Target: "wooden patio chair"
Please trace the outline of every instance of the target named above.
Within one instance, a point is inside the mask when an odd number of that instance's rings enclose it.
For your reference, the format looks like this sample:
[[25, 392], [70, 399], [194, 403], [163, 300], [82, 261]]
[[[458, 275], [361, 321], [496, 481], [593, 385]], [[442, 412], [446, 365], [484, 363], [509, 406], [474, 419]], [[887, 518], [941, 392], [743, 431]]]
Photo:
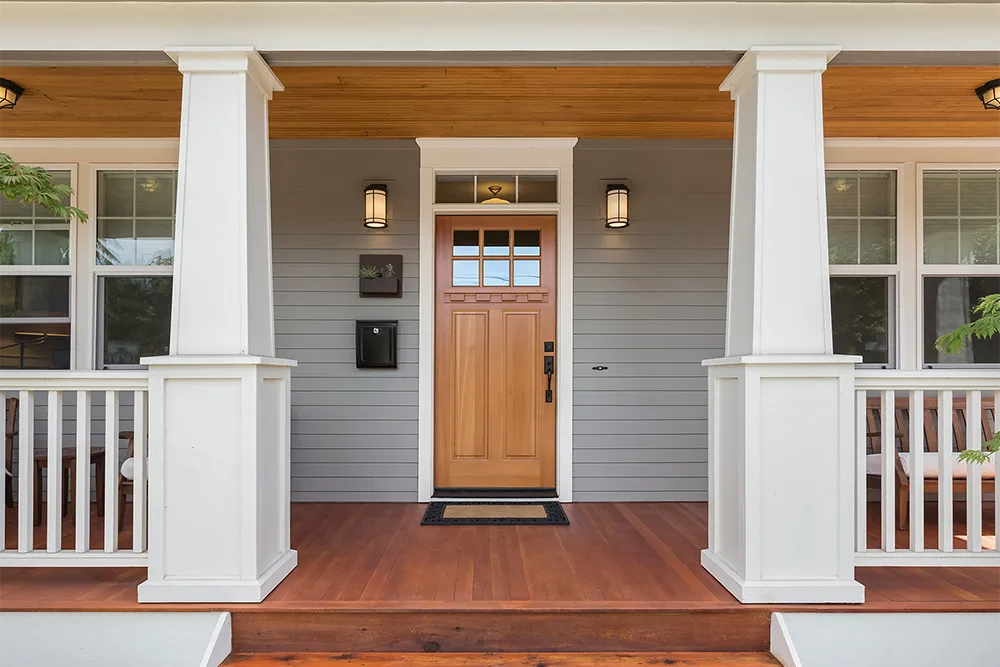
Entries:
[[[895, 433], [893, 438], [896, 491], [896, 527], [902, 531], [908, 527], [909, 511], [909, 455], [913, 441], [909, 436], [909, 402], [907, 396], [896, 400], [893, 419]], [[938, 411], [936, 398], [925, 398], [923, 421], [924, 451], [933, 456], [924, 456], [924, 494], [938, 493]], [[868, 399], [866, 415], [868, 449], [872, 450], [867, 457], [867, 489], [881, 489], [881, 447], [883, 443], [881, 431], [881, 407], [879, 399]], [[966, 448], [966, 406], [963, 398], [955, 398], [953, 402], [952, 429], [953, 456], [952, 487], [954, 493], [964, 494], [967, 490], [967, 464], [956, 461], [958, 453]], [[984, 396], [982, 400], [981, 418], [972, 422], [981, 428], [983, 441], [992, 438], [995, 431], [995, 406], [992, 399]], [[982, 466], [982, 490], [984, 498], [995, 493], [996, 475], [996, 460]]]

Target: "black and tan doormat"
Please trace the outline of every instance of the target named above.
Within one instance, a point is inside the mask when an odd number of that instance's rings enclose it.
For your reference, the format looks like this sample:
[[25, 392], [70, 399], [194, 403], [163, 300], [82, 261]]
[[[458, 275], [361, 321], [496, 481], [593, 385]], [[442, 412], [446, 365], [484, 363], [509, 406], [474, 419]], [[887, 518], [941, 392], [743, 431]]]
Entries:
[[424, 515], [420, 525], [569, 525], [568, 517], [559, 502], [431, 502]]

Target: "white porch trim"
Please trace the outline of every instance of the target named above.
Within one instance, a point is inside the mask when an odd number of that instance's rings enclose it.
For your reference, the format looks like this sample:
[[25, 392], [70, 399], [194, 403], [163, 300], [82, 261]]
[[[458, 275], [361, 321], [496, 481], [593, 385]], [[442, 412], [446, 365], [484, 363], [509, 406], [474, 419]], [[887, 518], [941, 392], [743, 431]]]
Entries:
[[[434, 245], [436, 217], [439, 213], [499, 214], [545, 213], [557, 215], [556, 447], [557, 451], [556, 484], [558, 499], [562, 502], [572, 501], [573, 360], [573, 148], [578, 141], [574, 138], [451, 139], [417, 138], [421, 153], [420, 178], [419, 288], [418, 397], [418, 502], [430, 502], [433, 492], [434, 450], [434, 401], [435, 337], [434, 328], [435, 250]], [[470, 173], [514, 173], [540, 170], [555, 172], [558, 178], [559, 200], [556, 204], [512, 204], [500, 210], [480, 206], [434, 205], [435, 173], [439, 171], [464, 171]]]
[[848, 51], [976, 52], [996, 51], [996, 27], [1000, 22], [1000, 4], [824, 2], [253, 2], [235, 6], [224, 2], [21, 2], [0, 2], [4, 19], [4, 51], [159, 51], [175, 45], [252, 44], [260, 51], [422, 52], [587, 51], [660, 51], [743, 51], [760, 44], [836, 43]]

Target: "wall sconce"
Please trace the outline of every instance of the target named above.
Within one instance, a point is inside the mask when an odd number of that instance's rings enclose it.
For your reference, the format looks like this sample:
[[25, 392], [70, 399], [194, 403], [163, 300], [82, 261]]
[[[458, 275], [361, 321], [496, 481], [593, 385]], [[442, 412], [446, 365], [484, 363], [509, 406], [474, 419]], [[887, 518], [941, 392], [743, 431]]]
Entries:
[[1000, 110], [1000, 79], [994, 79], [975, 89], [976, 94], [983, 104], [986, 109]]
[[14, 108], [14, 107], [24, 91], [22, 87], [7, 79], [0, 78], [0, 109]]
[[364, 227], [374, 229], [381, 229], [387, 227], [387, 186], [384, 184], [370, 184], [365, 189], [365, 216]]
[[629, 192], [629, 188], [623, 184], [611, 184], [607, 186], [606, 196], [607, 198], [607, 204], [606, 227], [613, 229], [623, 228], [629, 226], [628, 202]]

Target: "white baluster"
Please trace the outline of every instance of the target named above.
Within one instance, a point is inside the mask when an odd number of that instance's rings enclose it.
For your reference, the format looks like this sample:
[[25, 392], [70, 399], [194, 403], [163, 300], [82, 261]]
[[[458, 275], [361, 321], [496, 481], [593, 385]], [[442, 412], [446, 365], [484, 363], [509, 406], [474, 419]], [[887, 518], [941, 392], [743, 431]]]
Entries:
[[77, 391], [76, 446], [76, 454], [77, 466], [76, 473], [75, 506], [76, 517], [75, 524], [75, 552], [80, 553], [88, 552], [90, 546], [90, 503], [91, 491], [90, 487], [91, 433], [91, 404], [89, 391]]
[[953, 441], [952, 423], [953, 411], [953, 392], [949, 390], [944, 390], [939, 393], [938, 410], [938, 453], [939, 459], [938, 490], [939, 528], [938, 545], [941, 552], [953, 552], [953, 492], [952, 483]]
[[[8, 466], [12, 467], [12, 461], [6, 461], [6, 448], [5, 451], [5, 459], [3, 463], [4, 468], [0, 473], [0, 495], [4, 500], [2, 520], [0, 520], [0, 552], [5, 551], [6, 539], [6, 504], [7, 484], [13, 482], [13, 478], [8, 483]], [[7, 433], [8, 416], [6, 394], [0, 391], [0, 399], [3, 399], [3, 414], [4, 436], [6, 439]], [[13, 470], [9, 471], [13, 474]]]
[[33, 537], [34, 533], [33, 516], [34, 457], [34, 394], [30, 391], [19, 391], [19, 407], [20, 413], [19, 424], [18, 475], [18, 551], [22, 553], [30, 552], [33, 548]]
[[[992, 461], [994, 465], [994, 528], [995, 550], [1000, 553], [1000, 473], [1000, 456], [1000, 452], [997, 452], [992, 455]], [[993, 396], [994, 424], [993, 423], [994, 434], [1000, 433], [1000, 423], [998, 409], [1000, 406], [1000, 391], [996, 391]]]
[[138, 553], [145, 552], [146, 480], [145, 464], [146, 460], [146, 448], [145, 444], [146, 434], [146, 408], [147, 392], [137, 390], [134, 394], [133, 453], [134, 470], [133, 481], [133, 552]]
[[856, 541], [856, 553], [867, 551], [867, 471], [866, 467], [867, 445], [867, 391], [856, 391], [856, 410], [855, 414], [856, 436]]
[[118, 448], [119, 408], [117, 391], [105, 391], [105, 404], [105, 484], [104, 551], [112, 554], [118, 550], [118, 523], [117, 519], [119, 464]]
[[60, 551], [62, 547], [63, 466], [62, 461], [62, 397], [60, 391], [47, 391], [47, 482], [47, 505], [46, 516], [47, 530], [46, 551], [52, 553]]
[[895, 393], [892, 389], [881, 392], [881, 451], [882, 483], [881, 487], [882, 527], [881, 546], [884, 551], [891, 552], [895, 551], [895, 494], [896, 489], [895, 474]]
[[920, 390], [914, 390], [910, 392], [909, 413], [909, 441], [910, 463], [909, 481], [910, 529], [910, 550], [917, 552], [924, 551], [924, 432], [923, 428], [924, 392]]
[[[982, 487], [981, 482], [982, 466], [978, 464], [968, 464], [966, 468], [966, 525], [967, 549], [972, 552], [982, 552]], [[982, 428], [981, 391], [975, 390], [967, 392], [966, 401], [966, 449], [972, 451], [982, 451]]]

